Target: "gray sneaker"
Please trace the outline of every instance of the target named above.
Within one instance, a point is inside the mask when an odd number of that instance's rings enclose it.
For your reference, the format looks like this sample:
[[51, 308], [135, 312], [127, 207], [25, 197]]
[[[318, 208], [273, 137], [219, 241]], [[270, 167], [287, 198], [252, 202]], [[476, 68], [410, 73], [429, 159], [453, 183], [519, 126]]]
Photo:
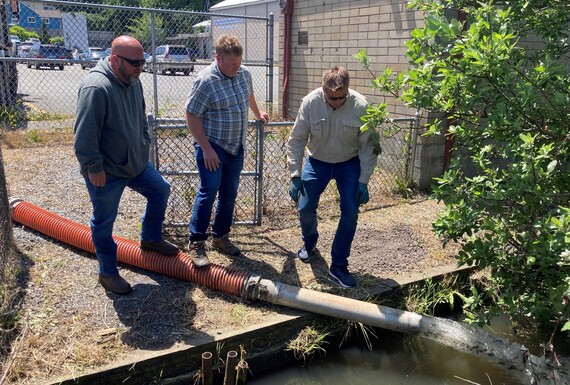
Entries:
[[197, 268], [201, 268], [209, 265], [210, 262], [206, 254], [205, 247], [205, 241], [197, 241], [195, 242], [190, 242], [188, 245], [188, 249], [191, 259], [193, 263]]
[[236, 246], [233, 243], [229, 238], [229, 234], [228, 234], [220, 238], [213, 237], [212, 242], [212, 246], [219, 251], [224, 254], [232, 256], [238, 256], [241, 254], [241, 250]]
[[297, 252], [297, 256], [302, 262], [307, 263], [309, 263], [314, 255], [316, 247], [309, 248], [305, 245]]

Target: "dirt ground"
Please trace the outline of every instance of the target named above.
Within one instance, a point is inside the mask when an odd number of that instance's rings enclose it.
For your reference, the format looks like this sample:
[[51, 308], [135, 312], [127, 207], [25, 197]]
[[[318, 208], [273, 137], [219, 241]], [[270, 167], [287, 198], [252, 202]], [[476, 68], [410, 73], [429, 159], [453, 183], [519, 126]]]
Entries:
[[[120, 265], [120, 272], [134, 287], [133, 294], [126, 296], [107, 294], [97, 283], [97, 262], [94, 255], [76, 249], [15, 223], [13, 227], [18, 253], [19, 284], [21, 288], [20, 330], [13, 342], [12, 352], [3, 363], [4, 384], [32, 384], [57, 378], [77, 376], [139, 352], [160, 350], [182, 345], [191, 337], [214, 335], [228, 329], [238, 330], [255, 324], [285, 309], [278, 306], [247, 301], [184, 281], [125, 265]], [[338, 211], [334, 205], [323, 206], [319, 212], [319, 255], [309, 264], [304, 264], [294, 257], [301, 244], [299, 227], [295, 225], [284, 228], [270, 223], [280, 220], [273, 218], [260, 227], [233, 226], [232, 239], [242, 250], [243, 256], [230, 258], [209, 250], [210, 261], [291, 285], [362, 299], [383, 285], [408, 281], [412, 278], [455, 267], [453, 250], [443, 249], [431, 230], [431, 224], [442, 207], [428, 197], [420, 195], [408, 200], [395, 197], [375, 197], [362, 209], [349, 267], [359, 282], [357, 288], [345, 290], [339, 288], [326, 278], [331, 246], [338, 218]], [[70, 144], [27, 148], [3, 148], [3, 155], [9, 194], [81, 224], [88, 224], [91, 211], [91, 206]], [[123, 197], [114, 235], [137, 241], [144, 200], [128, 190]], [[187, 229], [166, 229], [167, 237], [183, 248], [186, 243]]]

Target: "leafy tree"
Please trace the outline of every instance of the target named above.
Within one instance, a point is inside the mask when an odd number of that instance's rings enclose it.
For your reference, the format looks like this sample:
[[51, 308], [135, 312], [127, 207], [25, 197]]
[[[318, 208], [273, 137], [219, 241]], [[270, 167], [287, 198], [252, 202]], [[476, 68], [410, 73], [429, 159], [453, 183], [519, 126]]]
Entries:
[[[533, 0], [506, 2], [487, 0], [410, 0], [409, 5], [425, 12], [425, 26], [413, 31], [407, 44], [408, 70], [397, 74], [388, 69], [374, 79], [372, 87], [396, 95], [409, 106], [419, 108], [433, 118], [427, 126], [427, 135], [450, 135], [454, 140], [453, 160], [449, 168], [434, 184], [434, 196], [445, 203], [445, 210], [432, 225], [444, 243], [455, 242], [461, 247], [457, 257], [461, 264], [477, 266], [490, 272], [490, 284], [481, 292], [474, 290], [466, 305], [473, 310], [492, 297], [496, 305], [473, 319], [487, 321], [499, 311], [506, 311], [514, 321], [529, 319], [544, 324], [555, 321], [565, 330], [570, 330], [569, 311], [570, 283], [570, 105], [569, 44], [570, 6], [566, 0]], [[365, 53], [361, 52], [357, 57], [366, 68], [369, 63]]]
[[38, 34], [37, 33], [28, 31], [22, 27], [14, 25], [15, 26], [11, 26], [9, 30], [11, 35], [15, 35], [19, 37], [21, 41], [24, 41], [30, 38], [38, 38]]
[[[140, 17], [133, 21], [132, 25], [128, 27], [129, 31], [129, 34], [133, 36], [148, 50], [151, 46], [151, 42], [150, 13], [143, 13]], [[154, 32], [156, 37], [164, 36], [168, 36], [163, 26], [163, 19], [158, 14], [154, 21]]]

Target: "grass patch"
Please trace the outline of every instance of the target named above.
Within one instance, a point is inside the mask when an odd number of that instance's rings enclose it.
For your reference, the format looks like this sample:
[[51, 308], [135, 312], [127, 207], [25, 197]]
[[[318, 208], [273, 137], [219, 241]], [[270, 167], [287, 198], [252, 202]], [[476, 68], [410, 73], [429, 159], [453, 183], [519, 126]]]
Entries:
[[326, 339], [330, 332], [325, 330], [320, 330], [314, 326], [307, 326], [300, 332], [296, 338], [288, 343], [285, 351], [291, 351], [297, 360], [302, 360], [305, 364], [313, 358], [317, 356], [322, 356], [326, 354], [326, 350], [323, 346], [327, 343]]
[[454, 275], [450, 274], [445, 276], [440, 280], [436, 280], [430, 278], [423, 281], [412, 284], [405, 288], [404, 293], [404, 306], [406, 310], [424, 315], [435, 315], [443, 307], [447, 306], [449, 311], [454, 311], [455, 299], [462, 296], [461, 295], [471, 285], [458, 275]]
[[46, 111], [31, 111], [27, 113], [27, 121], [58, 121], [63, 120], [74, 119], [74, 115], [62, 114], [54, 113]]
[[73, 127], [66, 127], [68, 128], [54, 129], [45, 129], [15, 130], [3, 131], [0, 137], [3, 148], [13, 149], [46, 146], [71, 145], [73, 144]]

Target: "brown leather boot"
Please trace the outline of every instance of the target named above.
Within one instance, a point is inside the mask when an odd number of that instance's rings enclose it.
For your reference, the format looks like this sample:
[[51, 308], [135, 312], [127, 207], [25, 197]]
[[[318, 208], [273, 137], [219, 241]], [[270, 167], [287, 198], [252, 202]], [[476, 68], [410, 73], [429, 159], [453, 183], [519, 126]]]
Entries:
[[201, 268], [209, 265], [210, 262], [206, 254], [205, 247], [205, 241], [197, 241], [195, 242], [190, 242], [188, 245], [188, 250], [191, 257], [193, 263], [197, 268]]
[[99, 283], [107, 290], [120, 295], [125, 295], [131, 293], [132, 289], [131, 285], [124, 279], [118, 274], [112, 275], [107, 276], [99, 274]]
[[162, 240], [159, 242], [153, 242], [141, 241], [140, 248], [145, 251], [151, 251], [160, 253], [168, 256], [172, 256], [178, 254], [179, 248], [166, 240]]
[[221, 252], [227, 255], [234, 256], [238, 256], [241, 254], [241, 250], [236, 246], [233, 243], [229, 238], [229, 234], [228, 234], [220, 238], [212, 238], [212, 246]]

